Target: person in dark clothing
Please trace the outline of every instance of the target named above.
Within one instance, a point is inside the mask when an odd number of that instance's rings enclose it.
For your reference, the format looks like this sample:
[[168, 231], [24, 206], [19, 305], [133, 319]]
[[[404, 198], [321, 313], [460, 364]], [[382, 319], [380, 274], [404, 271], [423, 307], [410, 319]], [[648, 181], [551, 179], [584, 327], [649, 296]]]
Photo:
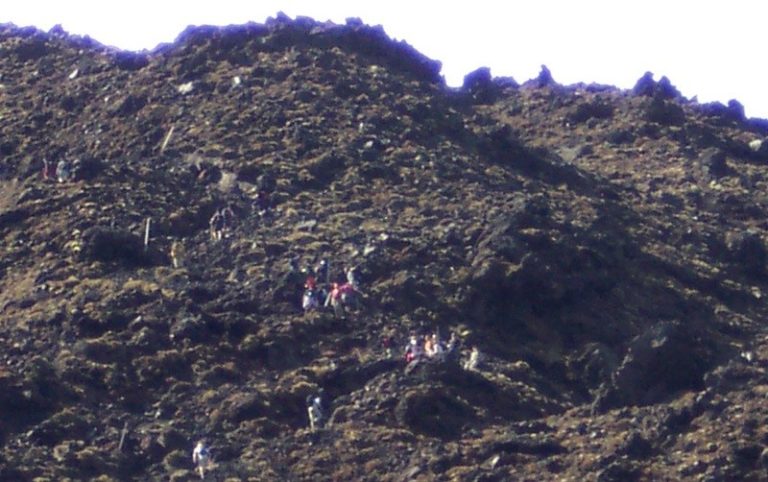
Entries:
[[256, 204], [258, 213], [261, 217], [265, 217], [270, 214], [271, 206], [271, 201], [269, 192], [264, 190], [260, 190], [257, 195]]
[[235, 222], [235, 213], [231, 204], [226, 207], [221, 209], [220, 211], [222, 218], [222, 232], [224, 237], [228, 237], [228, 233], [233, 229]]
[[315, 266], [315, 270], [316, 278], [322, 283], [328, 286], [329, 282], [329, 268], [328, 261], [324, 258], [319, 261], [319, 263]]

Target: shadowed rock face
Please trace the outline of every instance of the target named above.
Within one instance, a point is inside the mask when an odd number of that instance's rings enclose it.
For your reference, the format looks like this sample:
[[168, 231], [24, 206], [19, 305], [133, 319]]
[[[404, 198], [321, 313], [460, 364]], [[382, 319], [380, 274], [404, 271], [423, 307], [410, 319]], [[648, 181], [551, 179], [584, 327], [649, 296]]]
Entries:
[[[765, 319], [766, 209], [765, 121], [745, 119], [739, 103], [701, 106], [682, 97], [668, 79], [645, 74], [631, 92], [595, 85], [559, 86], [545, 66], [538, 78], [519, 85], [478, 68], [458, 91], [443, 86], [439, 64], [357, 20], [341, 26], [279, 16], [263, 25], [189, 28], [175, 42], [144, 53], [119, 52], [67, 33], [0, 26], [0, 284], [0, 479], [193, 480], [196, 476], [189, 454], [197, 439], [208, 439], [220, 480], [663, 480], [758, 480], [764, 476], [767, 344], [761, 321]], [[355, 266], [363, 295], [343, 320], [326, 311], [301, 313], [305, 268], [329, 260], [328, 281], [342, 281], [345, 267]], [[459, 336], [458, 352], [407, 366], [401, 356], [411, 333]], [[307, 430], [306, 399], [323, 388], [326, 426], [314, 435]], [[225, 206], [231, 210], [226, 239], [212, 242], [208, 219]], [[483, 355], [476, 371], [461, 368], [473, 344]], [[55, 166], [69, 160], [75, 180], [56, 182]], [[392, 336], [395, 357], [387, 359], [382, 341]], [[173, 268], [170, 248], [176, 240], [178, 268]]]

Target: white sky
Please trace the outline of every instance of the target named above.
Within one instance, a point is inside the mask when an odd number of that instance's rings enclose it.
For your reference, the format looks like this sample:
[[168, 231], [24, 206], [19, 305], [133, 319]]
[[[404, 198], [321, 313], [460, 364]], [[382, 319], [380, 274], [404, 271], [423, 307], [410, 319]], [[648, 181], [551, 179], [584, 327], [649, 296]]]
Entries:
[[478, 0], [437, 1], [427, 0], [252, 0], [178, 1], [150, 0], [2, 0], [0, 23], [11, 22], [19, 26], [35, 25], [45, 31], [59, 23], [70, 33], [90, 36], [104, 44], [132, 50], [151, 49], [159, 43], [172, 41], [188, 25], [227, 25], [253, 21], [261, 23], [281, 10], [293, 19], [297, 14], [342, 23], [349, 17], [359, 17], [369, 25], [382, 25], [390, 37], [406, 41], [424, 54], [443, 63], [443, 73], [449, 85], [460, 85], [464, 75], [478, 67], [489, 66], [494, 76], [513, 76], [519, 83], [536, 76], [544, 63], [559, 83], [594, 82], [630, 89], [646, 70], [654, 72], [657, 80], [664, 74], [688, 97], [698, 96], [699, 102], [738, 100], [745, 105], [747, 116], [768, 118], [768, 72], [765, 24], [768, 13], [768, 3], [763, 0], [701, 0], [693, 2], [670, 0]]

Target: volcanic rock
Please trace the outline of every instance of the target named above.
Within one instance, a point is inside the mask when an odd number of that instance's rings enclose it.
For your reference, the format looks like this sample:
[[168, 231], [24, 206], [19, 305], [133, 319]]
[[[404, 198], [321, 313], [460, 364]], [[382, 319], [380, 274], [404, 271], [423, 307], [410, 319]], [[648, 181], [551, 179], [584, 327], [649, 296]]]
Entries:
[[[547, 68], [519, 88], [513, 79], [494, 79], [485, 67], [468, 74], [461, 90], [446, 87], [437, 62], [356, 19], [339, 25], [279, 14], [262, 25], [189, 27], [174, 42], [143, 53], [122, 52], [56, 28], [48, 32], [0, 24], [0, 235], [3, 239], [0, 262], [0, 480], [190, 480], [196, 477], [189, 453], [197, 441], [206, 438], [215, 457], [210, 477], [219, 480], [762, 480], [765, 476], [767, 344], [765, 329], [767, 166], [758, 140], [768, 137], [765, 121], [744, 118], [743, 105], [701, 104], [683, 98], [667, 79], [646, 74], [631, 92], [602, 85], [557, 85]], [[320, 299], [354, 267], [358, 301], [339, 313], [324, 307], [304, 312], [300, 299], [321, 259], [328, 263], [314, 275]], [[403, 358], [411, 339], [434, 335], [454, 350], [409, 363]], [[309, 431], [307, 399], [321, 397], [322, 427]], [[74, 175], [59, 181], [51, 170], [61, 159], [70, 162]], [[210, 219], [222, 209], [228, 215], [220, 240]], [[482, 357], [477, 367], [467, 363], [473, 346]]]

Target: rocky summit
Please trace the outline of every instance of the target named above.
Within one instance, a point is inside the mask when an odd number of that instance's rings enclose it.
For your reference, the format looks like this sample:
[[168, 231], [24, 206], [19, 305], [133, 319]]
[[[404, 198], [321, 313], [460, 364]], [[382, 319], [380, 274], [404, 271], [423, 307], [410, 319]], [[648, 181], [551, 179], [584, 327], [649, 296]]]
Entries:
[[[705, 104], [683, 97], [668, 79], [645, 74], [631, 91], [595, 84], [560, 85], [549, 70], [522, 84], [480, 69], [467, 75], [463, 88], [446, 87], [438, 63], [356, 19], [341, 25], [279, 15], [263, 24], [189, 28], [173, 43], [142, 53], [120, 51], [64, 32], [0, 25], [0, 481], [200, 480], [235, 481], [719, 481], [768, 479], [768, 333], [765, 328], [768, 287], [768, 121], [746, 118], [739, 102]], [[302, 310], [304, 283], [319, 293], [349, 280], [356, 303]], [[431, 356], [421, 353], [434, 334], [443, 351]], [[308, 413], [320, 416], [311, 431]]]

